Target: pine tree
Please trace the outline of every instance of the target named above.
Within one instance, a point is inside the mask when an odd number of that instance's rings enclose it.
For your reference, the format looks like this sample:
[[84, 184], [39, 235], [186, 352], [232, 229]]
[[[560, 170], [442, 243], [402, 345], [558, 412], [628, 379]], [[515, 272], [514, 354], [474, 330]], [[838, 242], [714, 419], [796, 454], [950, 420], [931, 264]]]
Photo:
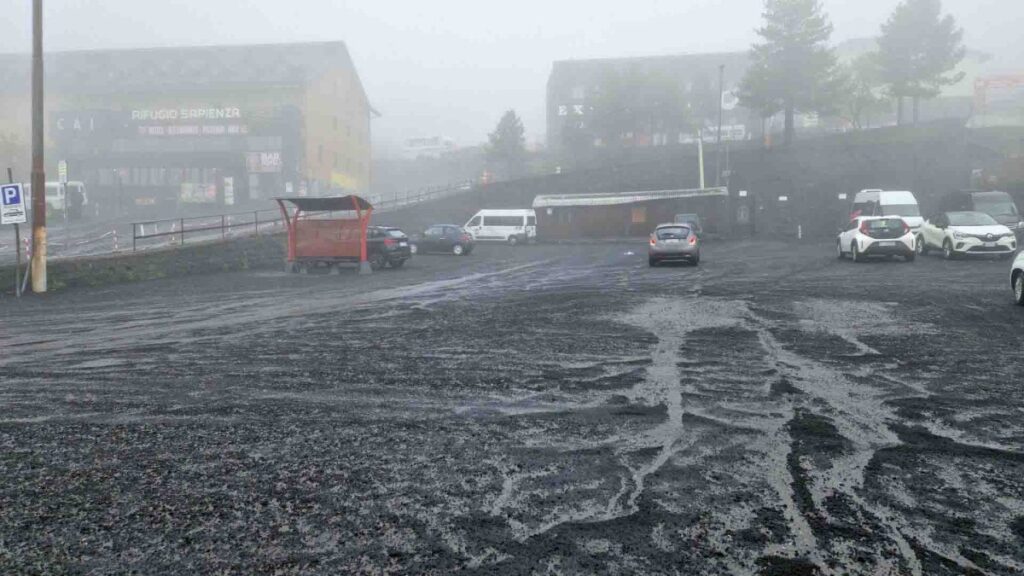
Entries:
[[942, 87], [958, 83], [964, 78], [963, 73], [952, 73], [963, 59], [966, 51], [962, 43], [963, 33], [951, 15], [942, 16], [941, 0], [903, 0], [880, 30], [878, 60], [882, 79], [890, 95], [898, 101], [898, 122], [902, 125], [904, 117], [904, 98], [912, 98], [914, 122], [919, 121], [919, 100], [933, 98], [941, 94]]
[[833, 28], [821, 5], [820, 0], [765, 0], [764, 25], [756, 32], [764, 40], [751, 48], [751, 66], [741, 86], [741, 101], [746, 107], [760, 111], [767, 118], [781, 111], [785, 112], [785, 143], [793, 142], [795, 130], [795, 114], [799, 112], [822, 111], [830, 110], [835, 102], [839, 86], [835, 55], [828, 44]]
[[494, 132], [489, 135], [489, 143], [487, 154], [489, 160], [503, 164], [506, 172], [511, 176], [518, 175], [524, 167], [526, 155], [525, 144], [525, 130], [522, 122], [514, 110], [509, 110], [501, 118]]

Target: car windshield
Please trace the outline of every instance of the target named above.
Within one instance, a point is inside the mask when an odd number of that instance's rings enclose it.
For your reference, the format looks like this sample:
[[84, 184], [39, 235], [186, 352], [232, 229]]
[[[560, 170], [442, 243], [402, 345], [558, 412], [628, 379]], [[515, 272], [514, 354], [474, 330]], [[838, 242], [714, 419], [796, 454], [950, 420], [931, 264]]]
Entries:
[[657, 237], [659, 240], [680, 239], [684, 239], [688, 237], [690, 233], [690, 228], [682, 226], [677, 227], [658, 228]]
[[921, 214], [919, 206], [915, 204], [902, 204], [898, 205], [881, 205], [881, 215], [888, 216], [919, 217]]
[[1017, 216], [1018, 212], [1017, 208], [1011, 197], [1007, 194], [999, 192], [1000, 193], [990, 193], [976, 194], [974, 197], [974, 206], [976, 210], [994, 216]]
[[948, 214], [950, 225], [955, 226], [989, 226], [999, 224], [990, 215], [979, 212], [957, 212]]

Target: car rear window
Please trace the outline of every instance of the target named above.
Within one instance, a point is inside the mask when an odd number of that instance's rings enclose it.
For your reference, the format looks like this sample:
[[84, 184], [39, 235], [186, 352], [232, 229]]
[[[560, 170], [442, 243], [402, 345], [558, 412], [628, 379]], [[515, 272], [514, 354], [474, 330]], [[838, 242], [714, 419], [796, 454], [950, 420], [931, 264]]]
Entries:
[[690, 233], [690, 228], [681, 226], [679, 227], [673, 227], [661, 228], [657, 230], [657, 236], [659, 240], [676, 239], [684, 239], [688, 237]]
[[866, 221], [867, 227], [871, 230], [881, 231], [882, 230], [898, 230], [902, 231], [903, 227], [903, 222], [901, 219], [891, 218], [890, 219], [870, 220]]
[[403, 231], [396, 229], [391, 229], [386, 232], [388, 236], [395, 238], [402, 238], [407, 237]]

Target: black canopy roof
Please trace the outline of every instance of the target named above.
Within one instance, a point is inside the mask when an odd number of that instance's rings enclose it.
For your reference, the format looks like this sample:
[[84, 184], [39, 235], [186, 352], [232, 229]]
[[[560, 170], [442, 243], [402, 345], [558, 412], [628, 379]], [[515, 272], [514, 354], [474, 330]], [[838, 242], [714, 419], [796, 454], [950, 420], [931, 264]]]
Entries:
[[292, 204], [301, 211], [306, 212], [347, 211], [355, 211], [357, 204], [360, 210], [372, 210], [373, 206], [367, 201], [361, 197], [353, 195], [348, 196], [328, 197], [311, 197], [279, 198], [275, 199], [280, 202], [288, 202]]

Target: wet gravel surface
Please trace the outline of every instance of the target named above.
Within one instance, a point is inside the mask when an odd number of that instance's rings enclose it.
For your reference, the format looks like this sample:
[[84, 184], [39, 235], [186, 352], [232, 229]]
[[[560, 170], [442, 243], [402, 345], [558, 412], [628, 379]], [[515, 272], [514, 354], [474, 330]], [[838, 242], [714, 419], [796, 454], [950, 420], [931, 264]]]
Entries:
[[1006, 262], [921, 260], [862, 264], [836, 261], [828, 246], [748, 242], [708, 244], [701, 267], [648, 268], [642, 245], [483, 247], [471, 257], [422, 256], [403, 269], [368, 276], [298, 276], [260, 272], [161, 281], [26, 300], [0, 299], [0, 573], [394, 574], [1015, 574], [1024, 570], [1024, 401], [1021, 387], [1024, 310], [1011, 305]]

